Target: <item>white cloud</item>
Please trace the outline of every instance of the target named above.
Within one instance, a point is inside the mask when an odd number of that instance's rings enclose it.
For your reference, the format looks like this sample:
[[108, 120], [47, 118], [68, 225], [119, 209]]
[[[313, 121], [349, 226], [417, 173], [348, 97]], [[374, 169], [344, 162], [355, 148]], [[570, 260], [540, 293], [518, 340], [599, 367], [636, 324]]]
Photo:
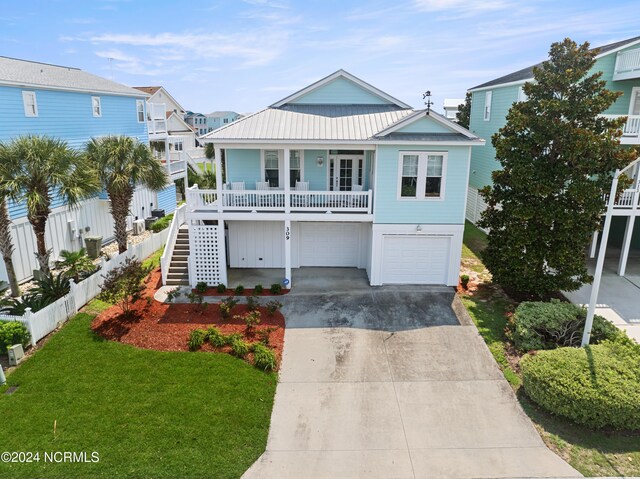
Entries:
[[505, 0], [414, 0], [414, 6], [420, 10], [430, 12], [437, 12], [459, 10], [476, 13], [489, 11], [502, 10], [512, 6], [512, 2]]

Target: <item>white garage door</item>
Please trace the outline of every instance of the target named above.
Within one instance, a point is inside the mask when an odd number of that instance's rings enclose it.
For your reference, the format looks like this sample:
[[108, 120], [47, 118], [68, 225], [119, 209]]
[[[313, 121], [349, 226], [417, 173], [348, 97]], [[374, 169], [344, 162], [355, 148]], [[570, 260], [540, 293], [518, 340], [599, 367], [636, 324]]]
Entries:
[[382, 284], [447, 284], [450, 246], [451, 239], [447, 237], [440, 237], [401, 235], [383, 235], [383, 251]]
[[359, 267], [360, 224], [346, 223], [303, 223], [300, 226], [299, 258], [300, 266], [354, 267]]
[[231, 268], [285, 268], [284, 251], [284, 227], [282, 222], [268, 222], [264, 221], [248, 222], [238, 221], [236, 222], [228, 222], [229, 228], [229, 259]]

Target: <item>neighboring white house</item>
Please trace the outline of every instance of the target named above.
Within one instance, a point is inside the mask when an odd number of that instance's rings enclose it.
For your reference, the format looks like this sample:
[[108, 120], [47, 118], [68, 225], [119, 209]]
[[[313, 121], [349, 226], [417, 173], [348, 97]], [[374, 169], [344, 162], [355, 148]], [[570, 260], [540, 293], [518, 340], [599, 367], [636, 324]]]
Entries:
[[199, 132], [184, 120], [185, 110], [162, 86], [134, 87], [150, 96], [147, 100], [147, 118], [150, 146], [156, 153], [159, 159], [166, 165], [174, 180], [186, 177], [187, 164], [196, 169], [196, 164], [206, 160], [203, 149], [198, 147], [196, 139]]
[[464, 104], [465, 100], [463, 99], [445, 99], [443, 106], [446, 118], [452, 121], [457, 122], [457, 118], [456, 116], [459, 110], [460, 105]]
[[[291, 269], [314, 266], [359, 268], [365, 270], [372, 285], [391, 284], [457, 284], [464, 226], [464, 215], [471, 149], [485, 141], [433, 111], [417, 110], [345, 71], [340, 70], [260, 111], [206, 134], [201, 141], [215, 144], [215, 168], [219, 171], [224, 157], [228, 184], [218, 183], [215, 190], [188, 189], [185, 222], [189, 227], [189, 270], [165, 275], [170, 280], [187, 280], [194, 285], [201, 281], [213, 285], [227, 282], [227, 268], [282, 268], [283, 283], [291, 287]], [[166, 250], [173, 251], [176, 238], [170, 238]]]

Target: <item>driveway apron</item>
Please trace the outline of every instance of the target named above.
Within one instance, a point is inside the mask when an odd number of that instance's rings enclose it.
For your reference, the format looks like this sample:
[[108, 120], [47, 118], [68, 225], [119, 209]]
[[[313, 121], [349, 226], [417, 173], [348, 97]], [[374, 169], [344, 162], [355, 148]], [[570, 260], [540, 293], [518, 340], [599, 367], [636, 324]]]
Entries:
[[348, 293], [316, 294], [308, 292], [283, 296], [283, 312], [287, 320], [283, 360], [266, 451], [245, 474], [244, 478], [404, 478], [537, 477], [580, 477], [579, 473], [546, 448], [531, 422], [521, 409], [511, 389], [473, 325], [461, 325], [452, 309], [453, 294], [450, 289], [384, 287]]

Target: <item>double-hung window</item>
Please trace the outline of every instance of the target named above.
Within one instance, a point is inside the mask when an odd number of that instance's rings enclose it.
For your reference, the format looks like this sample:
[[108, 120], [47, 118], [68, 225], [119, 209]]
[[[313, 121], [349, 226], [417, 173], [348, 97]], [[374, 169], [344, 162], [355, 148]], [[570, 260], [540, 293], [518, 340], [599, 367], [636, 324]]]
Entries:
[[485, 94], [485, 99], [484, 112], [483, 117], [484, 121], [490, 121], [491, 114], [492, 92], [493, 91], [487, 91]]
[[296, 187], [296, 181], [302, 181], [301, 168], [301, 154], [300, 150], [290, 150], [290, 187]]
[[38, 110], [36, 97], [36, 93], [31, 91], [22, 91], [24, 111], [26, 117], [38, 117]]
[[92, 106], [92, 112], [94, 117], [100, 117], [102, 116], [101, 103], [101, 98], [99, 97], [93, 96], [92, 98], [91, 96]]
[[279, 159], [277, 150], [264, 150], [264, 161], [265, 181], [268, 181], [270, 187], [279, 187]]
[[144, 100], [136, 100], [137, 120], [140, 123], [144, 123], [145, 119], [144, 110]]
[[399, 171], [398, 197], [401, 199], [440, 199], [444, 197], [444, 183], [447, 153], [443, 152], [404, 152], [400, 154]]

